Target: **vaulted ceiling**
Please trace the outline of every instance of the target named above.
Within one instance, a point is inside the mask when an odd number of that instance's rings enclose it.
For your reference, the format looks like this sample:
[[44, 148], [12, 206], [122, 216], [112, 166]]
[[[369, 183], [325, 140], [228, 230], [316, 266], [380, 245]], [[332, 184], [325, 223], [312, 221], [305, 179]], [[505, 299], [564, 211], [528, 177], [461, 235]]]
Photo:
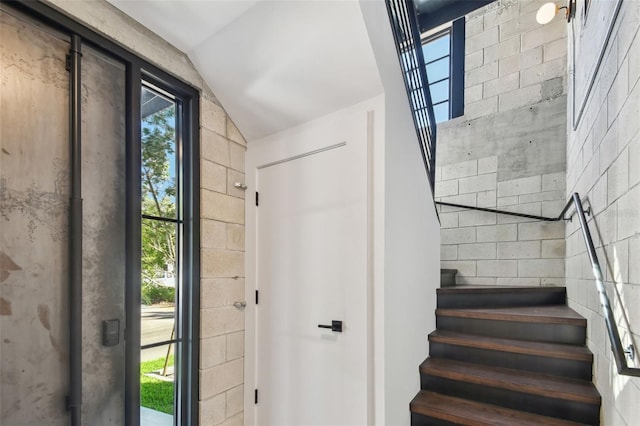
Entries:
[[114, 5], [189, 55], [192, 61], [246, 138], [251, 140], [289, 128], [372, 97], [383, 91], [358, 0], [168, 0], [162, 1], [108, 0]]

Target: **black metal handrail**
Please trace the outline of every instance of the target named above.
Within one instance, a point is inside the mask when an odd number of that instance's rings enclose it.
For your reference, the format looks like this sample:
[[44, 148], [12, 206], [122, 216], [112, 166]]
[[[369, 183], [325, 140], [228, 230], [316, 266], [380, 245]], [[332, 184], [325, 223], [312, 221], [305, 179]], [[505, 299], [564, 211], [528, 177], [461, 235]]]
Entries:
[[[600, 264], [586, 218], [585, 213], [590, 214], [590, 209], [586, 211], [583, 208], [582, 201], [578, 193], [574, 193], [560, 213], [557, 218], [523, 214], [519, 213], [479, 207], [443, 202], [436, 202], [436, 204], [441, 205], [522, 217], [546, 221], [550, 221], [571, 220], [574, 214], [577, 215], [585, 242], [593, 273], [600, 302], [604, 315], [605, 322], [618, 373], [623, 375], [640, 377], [640, 368], [628, 367], [625, 354], [629, 353], [633, 354], [633, 345], [629, 345], [629, 350], [624, 350], [620, 336], [603, 280], [602, 270]], [[575, 211], [568, 217], [564, 217], [573, 204]]]
[[414, 124], [433, 196], [435, 183], [436, 135], [436, 123], [427, 75], [415, 5], [413, 0], [386, 0], [386, 5], [392, 28], [398, 56], [403, 73], [404, 81], [412, 112]]
[[564, 210], [561, 215], [557, 217], [548, 217], [508, 211], [501, 210], [489, 208], [479, 207], [464, 205], [453, 203], [442, 202], [436, 201], [435, 204], [437, 205], [471, 209], [485, 212], [494, 213], [508, 215], [538, 220], [543, 221], [559, 221], [565, 219], [562, 215], [566, 212]]
[[563, 212], [567, 210], [570, 202], [573, 201], [580, 224], [585, 242], [587, 246], [587, 250], [592, 266], [592, 270], [596, 281], [596, 285], [602, 309], [605, 316], [605, 322], [617, 368], [619, 374], [631, 376], [640, 376], [640, 368], [628, 367], [625, 354], [630, 352], [633, 353], [633, 347], [631, 344], [628, 351], [624, 350], [606, 291], [603, 280], [602, 272], [598, 258], [582, 206], [582, 202], [578, 193], [574, 193], [567, 206]]

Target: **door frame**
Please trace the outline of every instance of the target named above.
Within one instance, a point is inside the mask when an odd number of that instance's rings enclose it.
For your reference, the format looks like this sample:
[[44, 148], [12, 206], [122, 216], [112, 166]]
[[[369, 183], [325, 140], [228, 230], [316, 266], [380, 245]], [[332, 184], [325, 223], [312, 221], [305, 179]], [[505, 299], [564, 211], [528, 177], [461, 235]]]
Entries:
[[182, 150], [179, 154], [182, 158], [183, 206], [183, 290], [181, 306], [185, 309], [177, 323], [178, 345], [182, 354], [182, 364], [176, 366], [176, 374], [183, 377], [176, 391], [177, 411], [174, 415], [174, 425], [199, 424], [199, 352], [200, 318], [200, 154], [199, 142], [200, 91], [138, 56], [135, 52], [102, 35], [65, 14], [40, 1], [13, 0], [6, 3], [11, 7], [65, 34], [79, 36], [81, 45], [86, 45], [125, 65], [126, 69], [125, 137], [126, 149], [126, 201], [125, 210], [126, 222], [125, 309], [124, 346], [125, 354], [124, 415], [125, 425], [138, 426], [140, 417], [140, 379], [139, 375], [140, 355], [141, 221], [141, 182], [140, 175], [141, 153], [141, 119], [140, 98], [143, 80], [172, 94], [180, 104], [179, 112], [183, 126], [176, 135]]
[[381, 255], [374, 252], [374, 228], [378, 229], [383, 217], [374, 218], [374, 207], [379, 206], [383, 199], [374, 200], [374, 183], [379, 183], [383, 172], [381, 145], [384, 140], [384, 95], [370, 99], [307, 123], [249, 143], [246, 155], [246, 168], [247, 200], [252, 200], [246, 203], [246, 241], [245, 268], [246, 274], [245, 347], [244, 388], [244, 420], [246, 425], [256, 425], [256, 385], [257, 381], [256, 312], [256, 292], [258, 288], [257, 253], [257, 205], [252, 201], [258, 187], [258, 169], [276, 163], [318, 152], [345, 141], [344, 135], [337, 130], [346, 123], [355, 123], [360, 138], [346, 143], [357, 150], [357, 157], [362, 161], [360, 167], [366, 181], [363, 195], [366, 199], [366, 213], [362, 219], [367, 222], [366, 261], [366, 302], [367, 390], [367, 424], [376, 424], [375, 402], [379, 397], [376, 391], [385, 382], [378, 364], [384, 360], [374, 358], [374, 351], [381, 343], [381, 339], [373, 338], [383, 332], [383, 324], [377, 322], [374, 316], [374, 294], [381, 283], [375, 284], [374, 258]]

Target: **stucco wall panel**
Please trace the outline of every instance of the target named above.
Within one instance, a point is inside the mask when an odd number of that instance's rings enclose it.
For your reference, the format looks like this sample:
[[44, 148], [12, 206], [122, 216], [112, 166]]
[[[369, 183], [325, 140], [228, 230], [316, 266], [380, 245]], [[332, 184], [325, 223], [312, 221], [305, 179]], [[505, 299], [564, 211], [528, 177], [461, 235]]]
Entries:
[[[124, 399], [124, 343], [125, 231], [125, 112], [125, 70], [123, 66], [108, 59], [89, 48], [84, 47], [82, 62], [82, 127], [83, 157], [82, 170], [83, 194], [83, 420], [89, 425], [123, 425]], [[120, 319], [120, 345], [108, 347], [102, 346], [102, 320]]]
[[41, 30], [26, 22], [0, 12], [0, 48], [3, 66], [0, 95], [1, 150], [0, 157], [0, 257], [1, 261], [0, 294], [2, 305], [0, 316], [0, 387], [0, 423], [10, 425], [64, 425], [67, 417], [64, 407], [64, 397], [67, 389], [68, 363], [67, 301], [66, 292], [68, 261], [67, 255], [68, 163], [68, 78], [64, 66], [68, 42]]

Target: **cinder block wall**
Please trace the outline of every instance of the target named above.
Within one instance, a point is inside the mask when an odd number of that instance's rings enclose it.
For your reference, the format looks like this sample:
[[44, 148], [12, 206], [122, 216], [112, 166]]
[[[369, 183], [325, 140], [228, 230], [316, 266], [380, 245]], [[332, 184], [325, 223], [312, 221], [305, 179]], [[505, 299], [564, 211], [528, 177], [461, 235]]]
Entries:
[[[566, 22], [560, 18], [543, 27], [536, 22], [535, 15], [543, 0], [499, 0], [466, 16], [465, 65], [465, 116], [439, 124], [436, 181], [436, 199], [440, 201], [548, 216], [557, 216], [564, 204], [565, 193], [566, 97], [567, 75]], [[440, 210], [441, 228], [441, 267], [458, 270], [457, 284], [476, 285], [562, 285], [564, 281], [564, 225], [443, 206]]]
[[201, 324], [200, 361], [200, 425], [243, 425], [244, 341], [244, 311], [233, 306], [233, 302], [245, 300], [244, 237], [244, 191], [234, 186], [235, 182], [244, 183], [246, 142], [222, 108], [211, 100], [203, 99], [201, 119]]
[[[567, 150], [567, 193], [579, 192], [593, 212], [589, 224], [603, 269], [607, 290], [624, 346], [635, 343], [637, 351], [640, 340], [640, 215], [640, 1], [622, 1], [608, 44], [601, 50], [597, 44], [581, 51], [583, 63], [594, 63], [600, 53], [604, 51], [603, 61], [595, 76], [593, 88], [586, 99], [584, 112], [575, 129], [569, 127]], [[640, 379], [618, 375], [613, 358], [584, 241], [575, 221], [567, 224], [566, 282], [570, 307], [588, 319], [588, 346], [594, 354], [594, 381], [603, 398], [602, 425], [637, 425], [640, 402]], [[581, 22], [582, 10], [573, 28], [579, 31], [572, 36], [588, 38], [593, 33], [607, 34], [603, 15], [593, 9], [588, 16], [586, 24]], [[573, 120], [573, 112], [570, 104], [567, 111], [569, 120]], [[606, 7], [611, 15], [615, 2], [611, 2]], [[628, 360], [631, 366], [640, 367], [637, 355], [634, 363]], [[605, 37], [596, 37], [597, 43], [602, 44]], [[577, 106], [581, 105], [581, 98], [577, 97]], [[583, 87], [587, 87], [583, 82], [577, 81]]]
[[465, 64], [465, 118], [470, 119], [498, 112], [503, 112], [531, 105], [546, 99], [554, 98], [566, 92], [566, 22], [558, 16], [555, 20], [543, 27], [535, 21], [535, 14], [545, 0], [499, 0], [466, 16]]

